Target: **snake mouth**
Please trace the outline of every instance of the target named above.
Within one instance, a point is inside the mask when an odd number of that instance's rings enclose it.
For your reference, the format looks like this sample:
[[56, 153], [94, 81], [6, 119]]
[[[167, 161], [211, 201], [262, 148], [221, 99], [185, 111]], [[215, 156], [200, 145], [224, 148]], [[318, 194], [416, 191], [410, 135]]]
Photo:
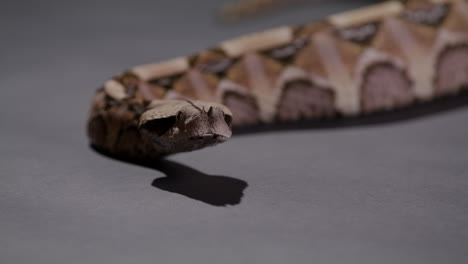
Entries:
[[197, 141], [211, 142], [215, 142], [218, 143], [227, 141], [229, 138], [229, 137], [214, 133], [207, 133], [202, 135], [194, 136], [190, 137], [190, 140]]

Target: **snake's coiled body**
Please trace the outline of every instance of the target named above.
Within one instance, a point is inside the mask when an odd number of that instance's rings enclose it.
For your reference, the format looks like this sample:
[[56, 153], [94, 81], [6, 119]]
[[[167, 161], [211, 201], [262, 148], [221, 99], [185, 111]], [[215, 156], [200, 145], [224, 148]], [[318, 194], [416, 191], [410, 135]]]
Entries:
[[103, 88], [98, 90], [93, 100], [88, 126], [88, 133], [93, 145], [108, 152], [123, 156], [153, 158], [172, 153], [197, 149], [227, 140], [230, 136], [230, 127], [274, 122], [332, 118], [336, 116], [351, 116], [405, 107], [419, 101], [425, 101], [457, 92], [468, 85], [468, 0], [410, 0], [406, 1], [390, 1], [374, 6], [331, 16], [325, 21], [293, 27], [283, 27], [223, 42], [214, 48], [193, 55], [160, 63], [138, 66], [106, 82]]

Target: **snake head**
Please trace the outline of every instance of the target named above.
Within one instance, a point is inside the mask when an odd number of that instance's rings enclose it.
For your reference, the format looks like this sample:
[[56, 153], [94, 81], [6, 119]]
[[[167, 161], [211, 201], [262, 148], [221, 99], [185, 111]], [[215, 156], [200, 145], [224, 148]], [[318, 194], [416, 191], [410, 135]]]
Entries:
[[158, 151], [168, 154], [175, 152], [191, 151], [218, 144], [227, 141], [232, 135], [231, 129], [232, 115], [229, 109], [223, 105], [209, 102], [177, 100], [163, 100], [159, 101], [153, 101], [150, 105], [148, 110], [141, 115], [139, 126], [140, 130], [143, 136], [151, 142]]

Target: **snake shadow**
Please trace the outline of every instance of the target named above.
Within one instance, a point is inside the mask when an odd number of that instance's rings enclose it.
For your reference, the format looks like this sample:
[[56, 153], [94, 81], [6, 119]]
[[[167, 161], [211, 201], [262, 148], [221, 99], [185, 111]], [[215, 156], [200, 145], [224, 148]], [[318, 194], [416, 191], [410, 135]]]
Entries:
[[160, 171], [165, 175], [165, 177], [157, 178], [152, 182], [152, 186], [161, 190], [182, 195], [195, 200], [214, 206], [234, 206], [240, 204], [245, 190], [248, 186], [247, 182], [243, 180], [231, 177], [218, 175], [210, 175], [185, 165], [165, 159], [145, 161], [130, 159], [123, 157], [119, 157], [106, 152], [100, 149], [95, 146], [91, 145], [92, 149], [101, 154], [114, 159]]
[[240, 204], [244, 191], [248, 186], [246, 181], [226, 176], [214, 175], [210, 175], [206, 174], [184, 165], [171, 161], [165, 160], [161, 160], [154, 168], [164, 173], [167, 177], [157, 178], [152, 183], [153, 187], [166, 191], [183, 195], [192, 199], [196, 200], [215, 206], [223, 206]]

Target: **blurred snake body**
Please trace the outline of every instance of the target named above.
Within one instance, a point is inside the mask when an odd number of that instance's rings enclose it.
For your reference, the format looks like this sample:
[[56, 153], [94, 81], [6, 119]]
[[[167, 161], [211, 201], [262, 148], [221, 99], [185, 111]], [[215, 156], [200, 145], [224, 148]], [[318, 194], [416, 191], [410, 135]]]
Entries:
[[159, 63], [137, 66], [110, 79], [95, 93], [88, 121], [88, 134], [92, 145], [109, 153], [132, 158], [155, 158], [174, 153], [194, 150], [226, 141], [231, 135], [231, 127], [248, 126], [266, 123], [329, 119], [403, 108], [417, 103], [456, 93], [468, 85], [468, 0], [409, 0], [405, 1], [391, 1], [331, 16], [320, 22], [289, 27], [282, 27], [229, 40], [191, 56], [182, 57]]

